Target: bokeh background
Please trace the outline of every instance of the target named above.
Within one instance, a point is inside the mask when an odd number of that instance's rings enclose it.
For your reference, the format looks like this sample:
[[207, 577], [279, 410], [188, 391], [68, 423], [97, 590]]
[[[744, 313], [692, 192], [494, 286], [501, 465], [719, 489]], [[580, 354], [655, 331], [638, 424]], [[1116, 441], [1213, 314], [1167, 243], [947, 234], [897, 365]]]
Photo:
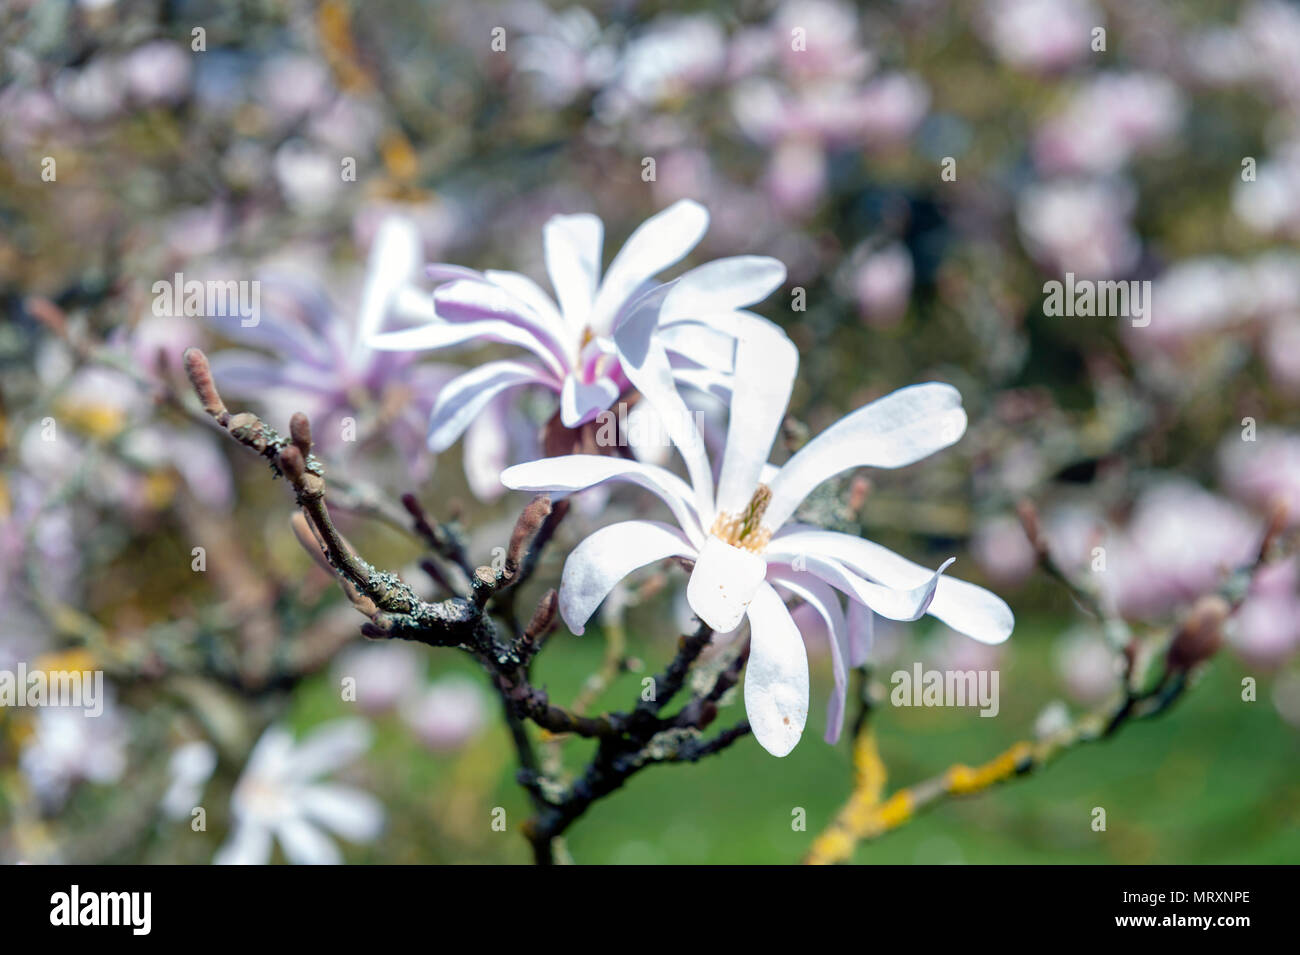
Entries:
[[[787, 329], [803, 356], [787, 437], [795, 442], [877, 395], [920, 380], [945, 379], [960, 388], [972, 425], [957, 447], [904, 473], [876, 474], [861, 509], [842, 508], [849, 478], [821, 492], [830, 518], [928, 564], [956, 554], [955, 572], [1003, 594], [1019, 621], [1004, 647], [984, 648], [929, 621], [877, 631], [876, 677], [911, 664], [1001, 670], [1001, 711], [878, 708], [873, 719], [895, 785], [984, 758], [1115, 696], [1115, 654], [1100, 631], [1035, 564], [1014, 503], [1033, 498], [1057, 560], [1090, 579], [1139, 634], [1161, 633], [1257, 547], [1268, 510], [1281, 501], [1300, 522], [1300, 15], [1295, 3], [1056, 0], [546, 4], [539, 2], [165, 2], [10, 0], [0, 10], [0, 665], [103, 668], [113, 700], [98, 720], [47, 710], [0, 709], [0, 857], [6, 861], [209, 862], [229, 836], [234, 791], [266, 726], [353, 731], [331, 778], [374, 797], [366, 813], [384, 820], [337, 841], [348, 862], [520, 862], [530, 858], [516, 828], [528, 812], [496, 701], [475, 669], [449, 651], [365, 643], [356, 614], [292, 538], [287, 494], [249, 454], [174, 408], [182, 349], [199, 344], [212, 356], [227, 403], [283, 425], [292, 410], [310, 410], [329, 472], [391, 501], [409, 490], [465, 530], [478, 563], [504, 541], [522, 500], [494, 485], [499, 463], [523, 459], [552, 408], [543, 401], [497, 409], [496, 427], [434, 458], [424, 446], [424, 423], [438, 384], [494, 349], [421, 358], [372, 376], [352, 343], [369, 251], [381, 221], [398, 214], [417, 224], [425, 261], [521, 270], [541, 280], [541, 224], [554, 213], [592, 211], [606, 220], [607, 254], [645, 217], [684, 197], [704, 203], [712, 225], [690, 262], [750, 252], [781, 258], [790, 281], [757, 309]], [[1300, 858], [1300, 598], [1294, 560], [1261, 573], [1202, 679], [1171, 713], [1065, 756], [1041, 775], [941, 808], [856, 853], [856, 862], [1293, 862]], [[749, 739], [698, 766], [654, 767], [587, 814], [566, 840], [578, 862], [796, 862], [851, 789], [850, 753], [818, 739], [830, 667], [813, 638], [814, 712], [802, 744], [778, 761]], [[621, 709], [668, 657], [686, 620], [680, 571], [659, 568], [628, 585], [611, 633], [556, 634], [536, 670], [555, 698]], [[152, 284], [175, 275], [265, 282], [262, 324], [154, 315]], [[1043, 283], [1065, 275], [1152, 281], [1152, 322], [1044, 315]], [[336, 500], [347, 534], [373, 562], [401, 569], [421, 557], [411, 538], [369, 517], [371, 499]], [[564, 553], [593, 524], [648, 505], [620, 492], [607, 507], [570, 518], [529, 592], [556, 583]], [[626, 642], [621, 673], [589, 692], [612, 637]], [[577, 768], [588, 744], [568, 743], [561, 758]], [[1095, 806], [1107, 809], [1108, 831], [1091, 831]], [[791, 829], [794, 808], [807, 809], [808, 832]], [[361, 696], [342, 700], [339, 681], [351, 676]], [[205, 807], [206, 830], [194, 832], [190, 807]]]

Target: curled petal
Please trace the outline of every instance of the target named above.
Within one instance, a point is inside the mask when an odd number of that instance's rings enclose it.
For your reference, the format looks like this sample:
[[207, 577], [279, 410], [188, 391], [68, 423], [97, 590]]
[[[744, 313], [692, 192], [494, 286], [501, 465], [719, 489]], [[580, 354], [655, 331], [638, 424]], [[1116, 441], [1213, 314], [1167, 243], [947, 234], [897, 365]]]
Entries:
[[454, 443], [471, 423], [482, 414], [492, 400], [504, 390], [526, 384], [549, 384], [551, 380], [539, 367], [524, 362], [498, 361], [483, 364], [451, 381], [440, 390], [434, 405], [429, 426], [428, 442], [430, 449], [436, 453], [444, 451]]
[[[816, 552], [832, 559], [853, 571], [889, 587], [906, 589], [924, 585], [931, 576], [931, 571], [874, 542], [849, 535], [795, 525], [772, 540], [772, 550], [803, 553]], [[1005, 641], [1014, 629], [1014, 615], [1006, 603], [988, 590], [957, 578], [943, 577], [939, 582], [927, 612], [954, 629], [984, 643], [995, 644]]]
[[572, 552], [565, 563], [559, 594], [560, 614], [569, 628], [576, 636], [584, 633], [586, 623], [618, 582], [637, 569], [669, 557], [694, 555], [695, 548], [680, 530], [667, 524], [653, 521], [626, 521], [603, 527], [584, 539]]

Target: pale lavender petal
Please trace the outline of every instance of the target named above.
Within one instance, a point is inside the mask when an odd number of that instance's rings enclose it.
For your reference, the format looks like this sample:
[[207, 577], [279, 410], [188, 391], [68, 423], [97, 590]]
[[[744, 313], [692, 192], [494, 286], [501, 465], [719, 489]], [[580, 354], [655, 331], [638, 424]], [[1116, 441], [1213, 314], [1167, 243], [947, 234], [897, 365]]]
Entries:
[[551, 379], [542, 369], [530, 363], [511, 361], [496, 361], [483, 364], [467, 372], [446, 385], [439, 393], [434, 405], [429, 426], [428, 443], [429, 449], [438, 454], [451, 446], [494, 398], [504, 390], [526, 384], [547, 384]]

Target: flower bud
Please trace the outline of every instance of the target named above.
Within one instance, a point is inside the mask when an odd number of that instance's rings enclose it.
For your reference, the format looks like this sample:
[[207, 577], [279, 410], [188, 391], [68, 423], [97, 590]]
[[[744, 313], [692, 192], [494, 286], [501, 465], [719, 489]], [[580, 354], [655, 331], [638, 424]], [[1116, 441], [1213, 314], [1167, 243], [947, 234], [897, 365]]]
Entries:
[[1187, 670], [1207, 660], [1217, 652], [1223, 641], [1223, 626], [1232, 609], [1226, 601], [1218, 595], [1205, 595], [1198, 600], [1176, 634], [1167, 652], [1167, 663], [1172, 670]]

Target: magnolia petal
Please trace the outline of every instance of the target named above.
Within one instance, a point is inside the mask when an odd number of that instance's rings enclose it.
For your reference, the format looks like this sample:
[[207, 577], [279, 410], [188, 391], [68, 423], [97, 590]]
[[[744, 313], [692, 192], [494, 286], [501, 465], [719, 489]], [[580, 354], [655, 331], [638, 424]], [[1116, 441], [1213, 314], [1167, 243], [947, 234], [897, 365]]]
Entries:
[[350, 787], [333, 784], [317, 784], [303, 788], [298, 797], [298, 806], [304, 815], [339, 835], [353, 842], [367, 842], [376, 838], [383, 829], [384, 811], [378, 800], [370, 794]]
[[213, 354], [210, 359], [210, 367], [223, 392], [232, 396], [262, 397], [268, 389], [283, 388], [315, 395], [329, 395], [335, 393], [337, 387], [329, 377], [301, 364], [243, 349], [228, 349]]
[[703, 535], [699, 517], [691, 502], [692, 490], [680, 477], [665, 469], [649, 464], [611, 456], [579, 454], [549, 458], [513, 466], [502, 472], [501, 481], [507, 488], [534, 492], [571, 493], [612, 481], [625, 481], [642, 486], [658, 496], [669, 507], [680, 526], [693, 542], [702, 541]]
[[772, 494], [765, 523], [774, 530], [781, 526], [813, 489], [831, 477], [850, 468], [862, 466], [893, 468], [906, 466], [956, 442], [965, 431], [966, 421], [959, 392], [948, 384], [928, 383], [902, 388], [851, 413], [811, 441], [783, 466], [771, 486]]
[[801, 558], [803, 568], [886, 618], [901, 621], [913, 621], [924, 615], [929, 608], [944, 569], [953, 562], [952, 557], [922, 583], [910, 589], [894, 588], [870, 581], [848, 570], [837, 561], [813, 554], [804, 554]]
[[798, 351], [785, 333], [771, 322], [754, 316], [744, 316], [737, 344], [731, 415], [718, 485], [716, 508], [719, 512], [735, 515], [743, 511], [756, 491], [763, 468], [770, 455], [773, 441], [785, 415], [798, 366]]
[[749, 605], [750, 647], [744, 680], [744, 696], [748, 720], [757, 741], [771, 754], [778, 757], [786, 756], [799, 741], [807, 719], [809, 695], [809, 677], [806, 651], [801, 637], [780, 597], [769, 583], [760, 584]]
[[321, 725], [297, 746], [284, 762], [284, 770], [287, 777], [303, 780], [310, 779], [349, 764], [360, 756], [369, 748], [372, 736], [369, 724], [361, 718], [343, 718]]
[[450, 263], [431, 263], [425, 267], [425, 276], [436, 283], [441, 283], [463, 279], [480, 280], [484, 279], [482, 273], [467, 267]]
[[616, 314], [642, 284], [687, 255], [702, 238], [708, 226], [709, 216], [703, 206], [691, 200], [680, 200], [641, 224], [627, 240], [606, 271], [592, 306], [589, 323], [597, 335], [608, 331]]
[[584, 539], [572, 552], [565, 563], [559, 593], [559, 611], [565, 623], [575, 635], [583, 635], [587, 622], [617, 583], [633, 571], [659, 560], [677, 556], [694, 556], [695, 548], [678, 528], [660, 522], [633, 520], [605, 526]]
[[736, 345], [732, 335], [706, 324], [697, 322], [680, 322], [667, 326], [660, 324], [658, 331], [659, 340], [675, 366], [681, 364], [677, 359], [684, 359], [693, 365], [721, 372], [730, 373], [734, 370]]
[[735, 256], [712, 261], [682, 274], [673, 284], [673, 289], [665, 301], [661, 322], [666, 324], [683, 320], [700, 319], [710, 313], [731, 311], [760, 302], [783, 284], [786, 278], [786, 268], [778, 259], [761, 256]]
[[434, 405], [429, 425], [428, 440], [429, 449], [438, 454], [451, 446], [485, 409], [494, 398], [504, 390], [526, 384], [547, 384], [551, 380], [541, 369], [528, 363], [512, 361], [496, 361], [483, 364], [454, 379], [440, 390]]
[[674, 368], [673, 375], [677, 383], [713, 397], [725, 404], [730, 402], [732, 393], [730, 375], [704, 368]]
[[510, 437], [506, 402], [509, 398], [502, 393], [488, 403], [481, 414], [476, 416], [465, 430], [462, 456], [463, 468], [470, 490], [481, 501], [489, 502], [497, 499], [507, 490], [500, 484], [500, 473], [507, 466], [510, 449]]
[[[795, 525], [772, 541], [772, 550], [818, 553], [831, 558], [853, 571], [890, 587], [909, 588], [923, 584], [932, 574], [929, 570], [874, 542], [850, 535]], [[1008, 605], [1000, 598], [986, 589], [957, 578], [942, 577], [927, 612], [954, 629], [982, 643], [997, 644], [1007, 640], [1014, 628], [1014, 616]]]
[[374, 336], [369, 342], [371, 348], [382, 351], [408, 351], [435, 350], [458, 346], [479, 340], [499, 342], [519, 346], [532, 352], [543, 361], [554, 375], [557, 382], [569, 373], [551, 348], [547, 347], [534, 333], [516, 324], [500, 320], [484, 320], [469, 322], [437, 322]]
[[299, 817], [293, 816], [280, 821], [275, 827], [276, 836], [289, 862], [298, 865], [338, 865], [343, 861], [341, 853], [337, 846], [316, 826]]
[[417, 274], [422, 256], [422, 242], [416, 224], [408, 218], [394, 215], [386, 217], [380, 224], [370, 250], [360, 308], [360, 316], [356, 331], [358, 342], [365, 343], [382, 325], [384, 319], [396, 296]]
[[847, 613], [849, 656], [849, 667], [854, 668], [864, 666], [867, 662], [874, 638], [874, 617], [869, 608], [857, 601], [849, 600], [847, 607]]
[[687, 586], [687, 599], [692, 609], [706, 625], [719, 633], [728, 633], [737, 628], [766, 573], [766, 562], [761, 555], [728, 544], [717, 537], [710, 535], [700, 550]]
[[[520, 287], [521, 283], [507, 278], [512, 273], [494, 272], [489, 274], [502, 281], [456, 281], [442, 285], [432, 295], [438, 315], [450, 324], [471, 323], [494, 320], [517, 326], [529, 333], [564, 365], [568, 360], [570, 336], [558, 321], [548, 321], [545, 314], [541, 314], [506, 286]], [[553, 315], [554, 309], [539, 288], [535, 294], [545, 300]], [[522, 276], [515, 276], [524, 283], [531, 282]]]
[[564, 381], [561, 393], [560, 407], [562, 424], [569, 428], [575, 428], [595, 418], [599, 412], [606, 410], [617, 400], [620, 392], [618, 385], [608, 378], [601, 378], [589, 384], [579, 381], [575, 375], [570, 374]]
[[547, 272], [564, 317], [572, 332], [579, 333], [587, 324], [599, 282], [603, 240], [603, 222], [592, 214], [554, 215], [543, 227], [543, 245]]
[[484, 277], [516, 298], [526, 306], [551, 338], [562, 345], [576, 344], [576, 338], [568, 328], [555, 304], [540, 286], [530, 278], [519, 273], [507, 271], [486, 270]]
[[[848, 625], [838, 597], [831, 588], [812, 575], [782, 568], [768, 572], [768, 582], [779, 583], [814, 609], [826, 624], [827, 640], [831, 653], [834, 688], [828, 705], [824, 740], [829, 744], [838, 743], [843, 727], [847, 689]], [[849, 606], [858, 606], [853, 600]]]
[[270, 861], [272, 850], [272, 835], [270, 830], [259, 822], [247, 821], [238, 821], [227, 841], [222, 845], [213, 858], [213, 865], [264, 865]]
[[674, 372], [662, 344], [657, 340], [658, 310], [664, 292], [661, 288], [642, 296], [621, 320], [613, 335], [622, 372], [642, 396], [657, 412], [667, 434], [682, 456], [691, 481], [696, 506], [701, 514], [711, 518], [714, 510], [713, 475], [703, 437], [695, 424], [694, 416], [678, 392], [673, 378]]

